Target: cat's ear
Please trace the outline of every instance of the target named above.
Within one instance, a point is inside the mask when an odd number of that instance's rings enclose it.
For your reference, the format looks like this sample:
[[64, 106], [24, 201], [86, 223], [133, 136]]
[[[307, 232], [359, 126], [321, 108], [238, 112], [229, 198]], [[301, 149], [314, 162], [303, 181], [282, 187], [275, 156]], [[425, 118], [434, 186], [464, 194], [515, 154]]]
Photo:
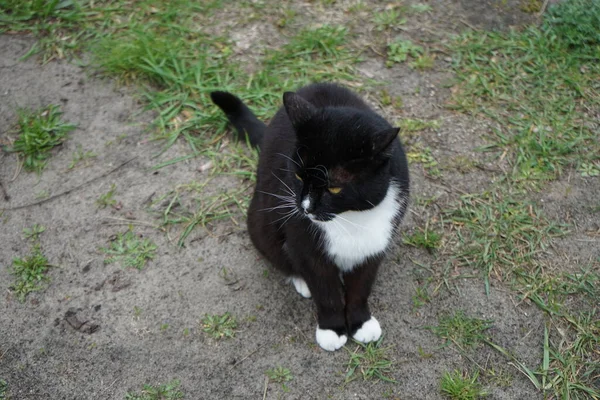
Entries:
[[372, 149], [372, 156], [390, 156], [391, 148], [394, 142], [398, 135], [400, 128], [395, 127], [383, 130], [378, 132], [373, 136]]
[[304, 123], [311, 119], [312, 116], [317, 112], [317, 108], [299, 95], [293, 92], [285, 92], [283, 95], [283, 102], [288, 116], [294, 127], [297, 128]]

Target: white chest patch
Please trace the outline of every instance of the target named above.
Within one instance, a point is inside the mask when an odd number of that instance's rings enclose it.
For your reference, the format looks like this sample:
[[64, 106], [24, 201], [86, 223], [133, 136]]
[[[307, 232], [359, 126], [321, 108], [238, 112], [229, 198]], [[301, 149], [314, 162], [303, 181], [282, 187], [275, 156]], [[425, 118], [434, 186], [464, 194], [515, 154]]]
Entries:
[[365, 261], [368, 257], [376, 255], [384, 251], [388, 246], [394, 230], [394, 218], [402, 207], [398, 201], [399, 188], [394, 185], [390, 185], [385, 198], [376, 206], [371, 209], [363, 211], [349, 211], [336, 215], [332, 220], [324, 222], [320, 221], [313, 221], [324, 231], [325, 243], [325, 250], [343, 272], [351, 271], [355, 266]]

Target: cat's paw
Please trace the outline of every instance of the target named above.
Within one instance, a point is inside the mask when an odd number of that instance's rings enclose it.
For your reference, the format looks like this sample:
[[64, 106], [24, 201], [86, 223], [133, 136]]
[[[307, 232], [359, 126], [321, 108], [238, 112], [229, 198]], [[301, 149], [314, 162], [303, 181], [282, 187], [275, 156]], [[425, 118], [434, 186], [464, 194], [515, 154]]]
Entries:
[[296, 290], [299, 294], [305, 298], [311, 298], [311, 293], [306, 283], [303, 278], [297, 277], [292, 277], [291, 280]]
[[317, 326], [316, 335], [316, 339], [321, 348], [328, 351], [334, 351], [342, 347], [347, 341], [347, 335], [338, 335], [335, 331], [327, 329], [321, 329]]
[[353, 338], [358, 341], [363, 343], [367, 343], [378, 340], [381, 336], [382, 332], [379, 322], [375, 318], [371, 316], [371, 318], [363, 323], [361, 327], [354, 333]]

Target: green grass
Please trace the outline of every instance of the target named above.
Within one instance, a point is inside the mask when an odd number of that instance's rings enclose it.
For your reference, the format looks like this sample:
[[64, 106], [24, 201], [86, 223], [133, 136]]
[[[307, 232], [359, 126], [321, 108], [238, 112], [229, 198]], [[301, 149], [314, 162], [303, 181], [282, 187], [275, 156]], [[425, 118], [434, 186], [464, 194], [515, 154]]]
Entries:
[[463, 350], [474, 347], [487, 339], [485, 331], [491, 328], [493, 321], [469, 317], [462, 311], [457, 311], [451, 314], [439, 317], [437, 326], [427, 328], [445, 341], [445, 345], [453, 343]]
[[442, 236], [441, 234], [430, 229], [427, 225], [424, 229], [418, 228], [413, 234], [409, 235], [404, 235], [403, 243], [411, 246], [423, 248], [427, 250], [433, 250], [439, 247], [441, 242]]
[[478, 194], [462, 195], [460, 200], [444, 213], [454, 226], [454, 239], [457, 245], [452, 247], [452, 258], [460, 265], [474, 268], [483, 272], [487, 293], [489, 293], [489, 280], [492, 275], [501, 280], [508, 280], [516, 268], [532, 269], [538, 256], [546, 249], [553, 237], [557, 237], [565, 233], [564, 229], [544, 216], [535, 205], [515, 193], [510, 193], [499, 189]]
[[90, 159], [97, 157], [97, 154], [92, 151], [84, 151], [79, 144], [76, 150], [73, 154], [71, 163], [69, 164], [68, 169], [71, 170], [81, 165], [86, 167], [90, 165]]
[[382, 381], [390, 383], [397, 383], [394, 379], [390, 377], [394, 370], [393, 367], [394, 363], [390, 359], [391, 346], [382, 346], [383, 336], [377, 342], [373, 342], [366, 344], [355, 342], [357, 345], [354, 350], [350, 350], [347, 346], [345, 347], [348, 352], [350, 357], [347, 366], [345, 377], [345, 382], [348, 383], [360, 377], [366, 381], [373, 380]]
[[179, 389], [180, 383], [178, 380], [174, 380], [166, 384], [158, 385], [144, 385], [142, 390], [139, 393], [129, 392], [125, 395], [125, 400], [171, 400], [184, 398], [184, 393]]
[[112, 183], [111, 187], [108, 192], [105, 193], [99, 196], [100, 197], [96, 200], [96, 204], [98, 208], [103, 209], [110, 206], [113, 206], [117, 204], [116, 199], [115, 201], [114, 196], [116, 193], [116, 185]]
[[[566, 41], [556, 36], [569, 36], [556, 31], [555, 23], [548, 19], [546, 31], [533, 26], [521, 32], [511, 31], [507, 33], [477, 32], [464, 34], [451, 46], [456, 55], [454, 67], [459, 83], [453, 95], [454, 108], [487, 117], [496, 122], [496, 127], [485, 150], [496, 152], [498, 157], [507, 159], [511, 164], [510, 179], [518, 182], [533, 183], [555, 179], [561, 175], [566, 167], [574, 167], [599, 161], [600, 147], [594, 127], [594, 111], [600, 108], [600, 51], [585, 46], [575, 49]], [[562, 7], [571, 8], [577, 1], [567, 2]], [[600, 29], [597, 24], [594, 28], [599, 35]], [[599, 7], [597, 1], [592, 9]], [[588, 23], [585, 29], [592, 29]], [[577, 30], [559, 25], [565, 29]]]
[[454, 400], [475, 400], [480, 399], [486, 396], [486, 392], [482, 389], [480, 384], [477, 381], [479, 373], [475, 372], [472, 376], [467, 372], [464, 373], [455, 369], [453, 372], [444, 372], [441, 379], [440, 388], [442, 393], [448, 398]]
[[39, 245], [35, 245], [30, 255], [22, 258], [15, 258], [12, 262], [12, 267], [10, 271], [14, 278], [14, 282], [10, 285], [10, 289], [15, 293], [20, 302], [24, 302], [28, 294], [32, 292], [44, 289], [45, 283], [51, 279], [45, 274], [51, 266], [46, 257], [42, 252]]
[[235, 317], [227, 312], [221, 315], [205, 315], [201, 320], [200, 324], [202, 331], [209, 335], [214, 339], [218, 340], [230, 338], [234, 338], [236, 333], [236, 329], [238, 325]]
[[157, 247], [150, 239], [144, 239], [141, 235], [135, 234], [131, 229], [124, 233], [118, 233], [114, 239], [110, 243], [109, 247], [99, 249], [107, 255], [104, 261], [105, 264], [118, 263], [125, 268], [131, 267], [140, 270], [145, 266], [148, 261], [153, 259], [155, 255]]
[[48, 158], [50, 158], [52, 149], [62, 144], [67, 138], [68, 133], [74, 130], [75, 126], [64, 122], [61, 118], [62, 114], [58, 105], [50, 105], [38, 110], [27, 110], [23, 109], [18, 112], [18, 135], [11, 147], [6, 148], [7, 151], [16, 153], [23, 158], [23, 167], [28, 171], [35, 171], [39, 173], [43, 170], [47, 163]]

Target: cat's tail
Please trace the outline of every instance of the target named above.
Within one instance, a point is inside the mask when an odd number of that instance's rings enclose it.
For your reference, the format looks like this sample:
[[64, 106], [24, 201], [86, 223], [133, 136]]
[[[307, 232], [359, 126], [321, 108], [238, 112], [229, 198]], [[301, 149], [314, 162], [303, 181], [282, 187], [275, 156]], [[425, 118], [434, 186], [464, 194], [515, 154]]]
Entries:
[[210, 93], [211, 99], [226, 115], [229, 120], [235, 128], [240, 138], [245, 140], [247, 138], [250, 144], [254, 147], [260, 148], [263, 136], [267, 126], [257, 118], [247, 106], [243, 103], [241, 99], [230, 93], [222, 91], [215, 91]]

